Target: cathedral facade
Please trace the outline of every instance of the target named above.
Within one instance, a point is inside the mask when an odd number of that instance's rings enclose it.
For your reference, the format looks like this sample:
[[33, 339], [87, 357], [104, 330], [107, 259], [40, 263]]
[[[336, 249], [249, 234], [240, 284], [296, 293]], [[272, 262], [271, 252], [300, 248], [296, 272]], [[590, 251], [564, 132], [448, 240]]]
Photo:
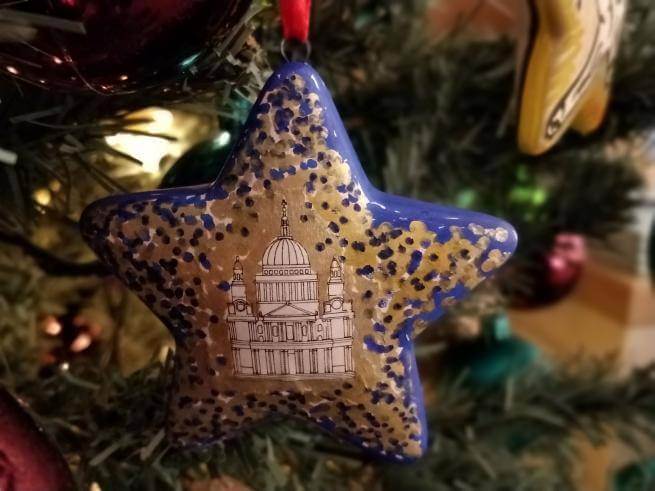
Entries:
[[344, 297], [343, 267], [335, 257], [332, 261], [326, 286], [327, 299], [321, 302], [318, 276], [312, 267], [306, 249], [292, 237], [287, 214], [287, 204], [283, 200], [280, 233], [267, 247], [261, 259], [262, 268], [255, 278], [256, 303], [250, 303], [246, 295], [246, 285], [242, 265], [237, 257], [234, 264], [227, 318], [235, 371], [237, 375], [296, 379], [312, 377], [326, 378], [350, 376], [354, 373], [352, 353], [354, 315], [351, 302]]

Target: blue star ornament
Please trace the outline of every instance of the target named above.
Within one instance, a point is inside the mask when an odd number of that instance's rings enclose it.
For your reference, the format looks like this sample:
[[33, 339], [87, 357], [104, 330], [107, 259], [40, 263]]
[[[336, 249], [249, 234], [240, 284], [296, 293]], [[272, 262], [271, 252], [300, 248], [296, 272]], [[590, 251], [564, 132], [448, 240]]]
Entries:
[[374, 188], [364, 174], [326, 87], [317, 73], [306, 63], [286, 63], [267, 82], [223, 171], [213, 184], [108, 197], [90, 205], [81, 218], [83, 234], [90, 246], [166, 325], [176, 339], [176, 377], [170, 401], [169, 436], [181, 445], [205, 444], [230, 437], [276, 414], [309, 420], [337, 436], [385, 458], [401, 462], [422, 456], [427, 444], [427, 429], [413, 346], [413, 336], [505, 262], [516, 247], [516, 234], [509, 224], [489, 216], [388, 195]]

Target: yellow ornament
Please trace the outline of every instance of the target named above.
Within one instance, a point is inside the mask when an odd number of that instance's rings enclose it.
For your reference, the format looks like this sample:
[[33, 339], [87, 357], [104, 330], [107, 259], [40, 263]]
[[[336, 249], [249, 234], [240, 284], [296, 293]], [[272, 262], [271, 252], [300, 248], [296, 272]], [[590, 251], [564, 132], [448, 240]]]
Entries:
[[608, 104], [613, 68], [628, 0], [528, 0], [531, 6], [534, 22], [527, 52], [521, 102], [518, 139], [521, 150], [534, 155], [542, 153], [552, 147], [570, 127], [583, 134], [591, 132], [601, 124]]

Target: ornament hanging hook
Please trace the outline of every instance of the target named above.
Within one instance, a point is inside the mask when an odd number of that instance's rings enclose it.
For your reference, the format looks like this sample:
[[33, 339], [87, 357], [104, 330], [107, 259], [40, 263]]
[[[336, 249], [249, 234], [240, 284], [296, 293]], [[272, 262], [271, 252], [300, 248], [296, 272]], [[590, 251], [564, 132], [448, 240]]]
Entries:
[[293, 40], [290, 41], [285, 38], [283, 38], [280, 45], [281, 54], [286, 61], [307, 61], [311, 54], [311, 43], [307, 41], [301, 43]]

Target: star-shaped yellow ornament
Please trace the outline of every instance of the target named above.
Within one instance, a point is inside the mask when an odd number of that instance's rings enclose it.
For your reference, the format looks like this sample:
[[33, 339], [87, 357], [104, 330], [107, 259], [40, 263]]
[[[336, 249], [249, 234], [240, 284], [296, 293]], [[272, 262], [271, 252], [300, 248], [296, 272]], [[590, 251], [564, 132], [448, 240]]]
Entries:
[[586, 134], [598, 128], [602, 121], [607, 107], [614, 62], [618, 49], [627, 0], [529, 0], [533, 15], [532, 37], [528, 46], [522, 90], [518, 139], [521, 150], [532, 155], [544, 153], [557, 142], [570, 126], [581, 133]]

